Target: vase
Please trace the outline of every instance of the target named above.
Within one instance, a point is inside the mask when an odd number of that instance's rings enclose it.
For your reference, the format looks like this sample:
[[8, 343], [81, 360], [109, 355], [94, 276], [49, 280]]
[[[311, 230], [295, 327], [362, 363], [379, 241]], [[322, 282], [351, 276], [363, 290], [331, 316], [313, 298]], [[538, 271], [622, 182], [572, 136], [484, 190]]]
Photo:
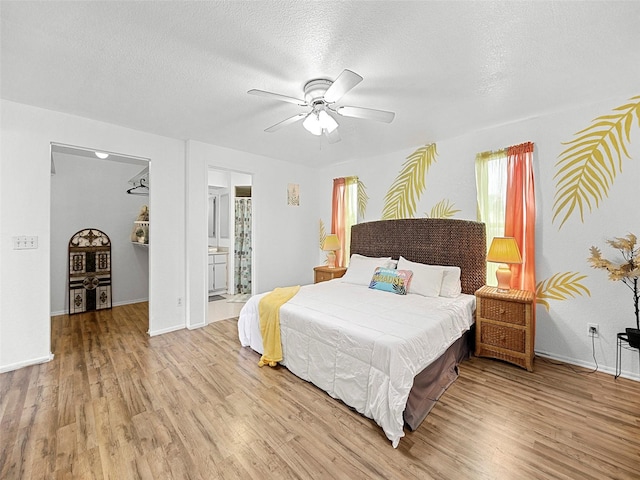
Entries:
[[634, 328], [626, 328], [626, 332], [628, 340], [629, 345], [632, 347], [636, 348], [640, 348], [640, 329]]

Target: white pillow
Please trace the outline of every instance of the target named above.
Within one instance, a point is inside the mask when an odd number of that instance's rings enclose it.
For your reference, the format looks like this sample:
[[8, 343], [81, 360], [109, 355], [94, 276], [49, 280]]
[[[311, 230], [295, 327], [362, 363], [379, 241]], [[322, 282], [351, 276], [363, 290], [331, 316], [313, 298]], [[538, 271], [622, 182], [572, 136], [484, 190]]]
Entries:
[[348, 268], [342, 279], [343, 282], [369, 286], [373, 274], [378, 267], [385, 268], [390, 268], [390, 257], [382, 257], [378, 258], [365, 256], [357, 254], [353, 254], [350, 259]]
[[444, 268], [440, 266], [433, 266], [410, 261], [401, 256], [397, 266], [398, 270], [409, 270], [413, 271], [413, 277], [409, 289], [409, 294], [416, 294], [428, 297], [436, 297], [440, 295], [444, 273]]
[[454, 266], [441, 266], [444, 270], [444, 272], [440, 294], [440, 296], [453, 298], [459, 296], [462, 292], [460, 276], [461, 276], [461, 271], [460, 267]]

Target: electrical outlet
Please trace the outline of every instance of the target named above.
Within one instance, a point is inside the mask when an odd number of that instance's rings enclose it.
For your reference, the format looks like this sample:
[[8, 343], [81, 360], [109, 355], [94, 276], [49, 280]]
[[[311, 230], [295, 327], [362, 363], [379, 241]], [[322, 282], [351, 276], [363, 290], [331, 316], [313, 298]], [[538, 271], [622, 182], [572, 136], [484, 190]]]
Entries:
[[182, 297], [178, 297], [177, 300], [177, 306], [180, 307], [182, 306], [183, 302], [183, 301]]
[[598, 338], [599, 336], [599, 325], [597, 324], [588, 324], [588, 335], [591, 337]]

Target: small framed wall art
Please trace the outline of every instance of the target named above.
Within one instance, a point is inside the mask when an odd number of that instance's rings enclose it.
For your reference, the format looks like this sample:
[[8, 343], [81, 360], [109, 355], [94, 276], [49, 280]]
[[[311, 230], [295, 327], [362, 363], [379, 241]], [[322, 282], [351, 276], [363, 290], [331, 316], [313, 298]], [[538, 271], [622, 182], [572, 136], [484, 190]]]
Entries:
[[287, 205], [292, 206], [300, 206], [300, 199], [299, 184], [289, 183], [287, 189]]

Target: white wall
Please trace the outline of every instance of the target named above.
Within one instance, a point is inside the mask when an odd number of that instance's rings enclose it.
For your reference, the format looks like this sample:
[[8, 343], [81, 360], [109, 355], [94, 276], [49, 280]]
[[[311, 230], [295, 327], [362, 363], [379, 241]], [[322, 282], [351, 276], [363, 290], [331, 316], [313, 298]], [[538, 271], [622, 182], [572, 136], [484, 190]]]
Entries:
[[[187, 147], [187, 180], [188, 184], [187, 215], [188, 232], [187, 251], [188, 278], [187, 283], [189, 311], [186, 322], [191, 329], [206, 323], [205, 309], [207, 300], [206, 272], [207, 260], [206, 204], [208, 175], [208, 169], [228, 170], [252, 175], [253, 237], [254, 266], [252, 283], [254, 293], [260, 293], [281, 286], [313, 283], [313, 268], [316, 264], [317, 238], [317, 221], [320, 202], [316, 170], [270, 158], [246, 153], [189, 140]], [[296, 183], [300, 185], [301, 203], [299, 207], [287, 206], [287, 183]]]
[[68, 313], [69, 303], [68, 280], [68, 244], [72, 235], [85, 228], [96, 228], [106, 233], [111, 240], [112, 258], [112, 305], [120, 305], [148, 300], [149, 270], [149, 248], [132, 244], [130, 236], [141, 206], [148, 204], [148, 197], [127, 194], [126, 190], [132, 186], [126, 182], [145, 167], [140, 165], [59, 153], [53, 153], [56, 172], [51, 178], [51, 316]]
[[[148, 203], [152, 217], [150, 254], [150, 334], [157, 334], [185, 327], [185, 305], [177, 306], [178, 297], [185, 298], [185, 153], [183, 141], [149, 134], [118, 126], [2, 100], [0, 118], [1, 143], [0, 148], [0, 255], [2, 268], [0, 274], [0, 372], [47, 360], [50, 356], [50, 182], [50, 142], [75, 145], [150, 159], [150, 176], [153, 180]], [[39, 237], [39, 248], [34, 250], [12, 250], [12, 236], [35, 235]]]
[[[599, 246], [606, 258], [615, 258], [616, 252], [606, 245], [605, 240], [632, 232], [640, 237], [640, 210], [637, 206], [640, 181], [640, 127], [635, 119], [628, 148], [631, 159], [623, 159], [621, 172], [615, 179], [608, 195], [592, 213], [585, 212], [584, 223], [576, 214], [560, 229], [558, 223], [552, 222], [556, 181], [554, 177], [559, 156], [575, 133], [589, 126], [596, 117], [610, 114], [614, 108], [626, 104], [635, 92], [567, 111], [563, 111], [470, 133], [460, 137], [437, 141], [438, 158], [426, 175], [426, 189], [419, 202], [416, 216], [425, 216], [434, 204], [447, 197], [454, 204], [454, 208], [462, 210], [454, 218], [476, 220], [476, 196], [474, 162], [476, 153], [498, 149], [528, 141], [535, 142], [534, 159], [537, 213], [536, 234], [536, 274], [538, 283], [559, 272], [577, 272], [588, 277], [582, 282], [592, 293], [560, 301], [551, 300], [549, 312], [541, 305], [537, 306], [536, 351], [540, 354], [594, 369], [593, 350], [601, 371], [615, 372], [616, 334], [635, 324], [631, 291], [621, 283], [609, 281], [605, 272], [591, 269], [587, 261], [590, 245]], [[366, 214], [367, 222], [381, 218], [385, 195], [400, 171], [407, 157], [422, 145], [393, 154], [356, 160], [324, 169], [321, 196], [331, 195], [331, 178], [356, 174], [363, 182], [370, 198]], [[622, 366], [625, 377], [640, 379], [637, 351], [623, 351]], [[593, 344], [587, 333], [589, 323], [600, 324], [600, 335]], [[322, 203], [321, 214], [328, 231], [330, 227], [330, 204]]]
[[[194, 328], [205, 324], [207, 245], [207, 172], [210, 167], [252, 175], [253, 181], [254, 219], [254, 292], [258, 293], [279, 286], [312, 283], [317, 248], [318, 184], [315, 170], [281, 161], [191, 141], [187, 142], [145, 133], [122, 127], [3, 100], [1, 104], [0, 222], [0, 372], [50, 359], [51, 208], [50, 143], [54, 142], [150, 159], [150, 176], [152, 183], [148, 199], [151, 215], [149, 265], [150, 334], [155, 335], [185, 327]], [[12, 237], [19, 235], [38, 235], [40, 248], [34, 250], [12, 250]], [[301, 207], [289, 207], [287, 203], [287, 183], [298, 183], [301, 190]]]
[[[207, 295], [207, 172], [210, 167], [253, 175], [254, 223], [254, 293], [259, 293], [281, 286], [313, 282], [313, 267], [322, 259], [318, 246], [318, 218], [330, 227], [332, 177], [357, 174], [365, 184], [370, 198], [365, 220], [380, 219], [384, 196], [410, 153], [421, 145], [389, 155], [359, 159], [319, 171], [273, 159], [192, 141], [188, 143], [2, 100], [0, 157], [0, 372], [49, 359], [50, 225], [50, 176], [49, 147], [50, 141], [151, 158], [150, 173], [153, 182], [149, 199], [152, 218], [150, 256], [150, 333], [157, 334], [187, 326], [191, 328], [204, 325]], [[607, 197], [582, 221], [574, 216], [561, 230], [552, 222], [555, 166], [566, 142], [598, 116], [606, 115], [633, 96], [634, 92], [568, 111], [557, 112], [438, 141], [438, 158], [427, 174], [427, 188], [420, 200], [417, 215], [423, 216], [437, 202], [447, 197], [460, 211], [455, 218], [475, 219], [474, 159], [477, 152], [493, 150], [527, 141], [535, 142], [535, 168], [538, 215], [537, 228], [537, 280], [541, 282], [557, 272], [575, 271], [588, 276], [584, 282], [592, 295], [551, 302], [550, 311], [538, 304], [536, 346], [539, 353], [593, 368], [591, 340], [587, 335], [587, 323], [600, 324], [600, 337], [595, 342], [595, 353], [601, 370], [612, 372], [615, 365], [615, 334], [634, 323], [630, 292], [624, 286], [607, 280], [603, 272], [590, 269], [586, 262], [591, 244], [598, 246], [608, 255], [605, 239], [633, 232], [640, 235], [640, 209], [636, 208], [640, 170], [640, 137], [635, 121], [629, 146], [631, 160], [626, 159]], [[38, 250], [12, 250], [12, 235], [38, 235]], [[639, 379], [637, 352], [624, 351], [623, 356], [623, 375]], [[300, 184], [301, 207], [289, 207], [286, 203], [287, 183]], [[177, 297], [184, 297], [184, 307], [177, 307]]]
[[208, 183], [209, 186], [213, 186], [229, 188], [229, 172], [225, 171], [218, 170], [214, 170], [210, 169], [207, 173]]

